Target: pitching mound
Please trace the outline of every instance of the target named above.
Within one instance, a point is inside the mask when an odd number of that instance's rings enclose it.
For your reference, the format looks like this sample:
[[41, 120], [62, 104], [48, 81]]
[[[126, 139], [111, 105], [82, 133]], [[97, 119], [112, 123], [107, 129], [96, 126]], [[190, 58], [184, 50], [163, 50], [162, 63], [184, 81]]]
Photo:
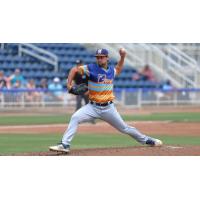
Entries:
[[162, 147], [145, 147], [141, 146], [137, 147], [115, 148], [106, 148], [88, 149], [84, 149], [80, 150], [76, 149], [72, 150], [69, 154], [65, 154], [53, 152], [26, 153], [20, 154], [14, 154], [12, 155], [23, 156], [200, 156], [200, 146], [168, 146], [166, 145]]

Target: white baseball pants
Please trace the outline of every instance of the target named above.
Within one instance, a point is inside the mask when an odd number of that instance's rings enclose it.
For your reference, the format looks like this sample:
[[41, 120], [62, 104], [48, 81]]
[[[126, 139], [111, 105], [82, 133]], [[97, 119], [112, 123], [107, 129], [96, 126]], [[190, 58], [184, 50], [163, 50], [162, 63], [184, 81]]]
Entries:
[[144, 145], [149, 137], [141, 133], [134, 127], [128, 126], [123, 120], [120, 115], [117, 111], [113, 103], [108, 105], [109, 106], [99, 106], [92, 104], [89, 103], [81, 108], [72, 115], [69, 125], [63, 136], [62, 141], [62, 143], [66, 145], [70, 145], [71, 142], [77, 131], [78, 125], [81, 123], [93, 121], [95, 119], [100, 119], [108, 123], [115, 128], [121, 132], [130, 136], [140, 143]]

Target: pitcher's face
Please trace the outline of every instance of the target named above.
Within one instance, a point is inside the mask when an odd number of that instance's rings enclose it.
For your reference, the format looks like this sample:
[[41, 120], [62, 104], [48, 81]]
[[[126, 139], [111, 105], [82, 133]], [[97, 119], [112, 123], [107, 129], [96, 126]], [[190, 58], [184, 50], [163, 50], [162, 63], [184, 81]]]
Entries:
[[96, 56], [97, 64], [101, 66], [103, 65], [107, 65], [108, 61], [108, 57], [106, 56]]

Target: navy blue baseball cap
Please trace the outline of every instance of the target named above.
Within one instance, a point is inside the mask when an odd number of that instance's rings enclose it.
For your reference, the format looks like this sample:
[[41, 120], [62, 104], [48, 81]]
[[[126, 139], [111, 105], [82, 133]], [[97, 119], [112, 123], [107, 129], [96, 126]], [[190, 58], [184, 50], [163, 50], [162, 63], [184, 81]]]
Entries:
[[102, 56], [108, 56], [108, 50], [104, 49], [97, 49], [95, 57]]

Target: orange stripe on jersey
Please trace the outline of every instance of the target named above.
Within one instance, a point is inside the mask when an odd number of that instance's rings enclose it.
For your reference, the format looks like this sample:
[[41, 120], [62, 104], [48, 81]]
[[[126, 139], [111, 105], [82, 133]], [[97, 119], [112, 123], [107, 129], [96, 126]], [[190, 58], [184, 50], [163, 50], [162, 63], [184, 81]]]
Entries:
[[115, 97], [107, 97], [103, 96], [105, 97], [101, 97], [95, 98], [96, 97], [91, 98], [89, 97], [91, 101], [93, 101], [99, 103], [105, 103], [111, 101], [113, 101]]
[[98, 92], [89, 90], [89, 99], [92, 101], [99, 102], [97, 103], [102, 103], [114, 100], [115, 96], [114, 97], [113, 91], [106, 91]]
[[113, 93], [113, 91], [102, 91], [100, 92], [89, 90], [89, 94], [91, 95], [95, 95], [93, 96], [98, 95], [112, 95]]

